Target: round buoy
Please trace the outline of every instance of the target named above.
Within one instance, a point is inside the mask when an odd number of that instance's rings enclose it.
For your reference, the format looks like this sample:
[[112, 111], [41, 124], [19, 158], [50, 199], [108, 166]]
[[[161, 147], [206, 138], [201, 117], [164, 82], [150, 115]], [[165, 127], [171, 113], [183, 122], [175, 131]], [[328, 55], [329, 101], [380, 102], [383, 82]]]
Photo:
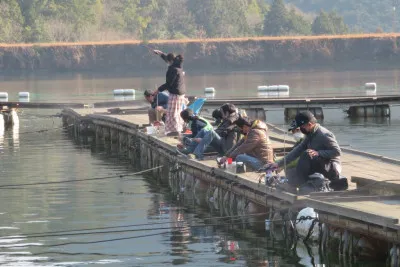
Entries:
[[309, 239], [314, 241], [318, 240], [319, 236], [319, 228], [317, 223], [314, 223], [314, 220], [318, 219], [318, 215], [313, 208], [308, 207], [301, 210], [298, 214], [296, 218], [296, 228], [299, 236], [303, 239], [305, 239], [309, 234], [310, 233]]

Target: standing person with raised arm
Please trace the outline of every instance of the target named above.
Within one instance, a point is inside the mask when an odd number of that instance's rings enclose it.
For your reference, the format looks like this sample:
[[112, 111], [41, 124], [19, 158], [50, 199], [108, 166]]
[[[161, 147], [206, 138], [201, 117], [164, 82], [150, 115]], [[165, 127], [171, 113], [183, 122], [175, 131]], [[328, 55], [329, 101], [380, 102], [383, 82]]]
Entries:
[[165, 131], [167, 134], [167, 136], [179, 136], [183, 129], [184, 122], [180, 115], [183, 108], [187, 103], [185, 96], [186, 90], [185, 86], [183, 68], [182, 69], [183, 61], [183, 55], [177, 55], [174, 59], [172, 63], [168, 68], [166, 75], [166, 83], [162, 85], [158, 88], [158, 92], [162, 92], [168, 89], [169, 95], [168, 104], [167, 108], [165, 126]]

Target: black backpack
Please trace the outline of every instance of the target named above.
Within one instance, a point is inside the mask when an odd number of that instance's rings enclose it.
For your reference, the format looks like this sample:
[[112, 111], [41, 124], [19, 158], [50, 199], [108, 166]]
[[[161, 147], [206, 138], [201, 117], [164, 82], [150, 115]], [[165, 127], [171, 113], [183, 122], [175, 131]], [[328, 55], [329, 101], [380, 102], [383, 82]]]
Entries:
[[329, 192], [333, 191], [330, 187], [330, 181], [323, 176], [323, 175], [319, 173], [315, 173], [311, 175], [309, 175], [308, 181], [301, 186], [300, 185], [299, 192], [301, 194], [308, 194], [312, 192]]

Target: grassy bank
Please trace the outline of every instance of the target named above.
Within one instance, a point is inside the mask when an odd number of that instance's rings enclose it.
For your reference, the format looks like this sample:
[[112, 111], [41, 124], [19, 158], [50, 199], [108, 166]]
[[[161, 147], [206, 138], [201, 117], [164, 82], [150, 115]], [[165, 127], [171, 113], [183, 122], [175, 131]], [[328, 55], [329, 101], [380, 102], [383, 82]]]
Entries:
[[157, 66], [163, 65], [162, 61], [148, 50], [147, 46], [169, 52], [182, 53], [185, 57], [185, 68], [195, 70], [224, 69], [271, 69], [304, 67], [332, 67], [340, 65], [359, 65], [364, 68], [366, 64], [386, 65], [400, 65], [399, 39], [400, 34], [369, 34], [367, 35], [324, 36], [268, 37], [254, 38], [202, 39], [168, 40], [153, 40], [146, 42], [146, 46], [140, 41], [131, 40], [114, 42], [56, 43], [16, 44], [0, 44], [0, 71], [40, 71], [44, 70], [55, 71], [109, 70], [122, 69], [132, 71], [152, 70]]

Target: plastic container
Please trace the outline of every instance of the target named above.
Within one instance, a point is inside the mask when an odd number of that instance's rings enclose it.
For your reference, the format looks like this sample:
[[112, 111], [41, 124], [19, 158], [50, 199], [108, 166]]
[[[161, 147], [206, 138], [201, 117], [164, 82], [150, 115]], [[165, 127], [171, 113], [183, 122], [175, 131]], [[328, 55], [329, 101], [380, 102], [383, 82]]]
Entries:
[[272, 171], [269, 170], [269, 172], [268, 170], [265, 176], [265, 183], [266, 185], [270, 185], [272, 181], [273, 177]]
[[235, 173], [236, 173], [236, 169], [237, 165], [236, 162], [232, 162], [231, 164], [227, 164], [227, 168], [226, 168], [228, 172]]
[[157, 131], [156, 131], [155, 127], [151, 126], [147, 126], [149, 127], [146, 127], [146, 132], [149, 136], [150, 135], [156, 134]]
[[232, 158], [227, 158], [227, 162], [228, 164], [232, 164], [233, 160]]

